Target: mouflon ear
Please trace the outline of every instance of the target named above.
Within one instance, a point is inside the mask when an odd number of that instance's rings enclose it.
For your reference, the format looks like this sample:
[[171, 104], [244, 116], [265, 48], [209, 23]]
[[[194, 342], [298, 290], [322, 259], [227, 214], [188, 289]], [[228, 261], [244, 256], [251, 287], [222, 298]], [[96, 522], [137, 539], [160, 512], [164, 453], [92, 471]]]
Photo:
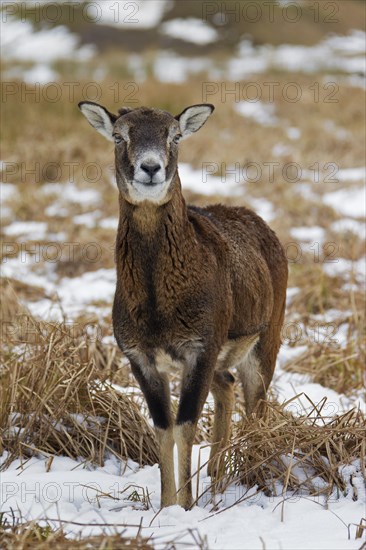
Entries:
[[175, 117], [179, 122], [182, 139], [188, 137], [192, 134], [200, 129], [214, 110], [214, 106], [211, 104], [198, 104], [196, 105], [190, 106], [183, 110], [180, 114]]
[[78, 105], [81, 111], [91, 125], [100, 133], [109, 140], [113, 142], [113, 136], [112, 136], [114, 124], [118, 117], [118, 116], [111, 113], [104, 107], [96, 103], [92, 102], [84, 101], [86, 102], [80, 102]]

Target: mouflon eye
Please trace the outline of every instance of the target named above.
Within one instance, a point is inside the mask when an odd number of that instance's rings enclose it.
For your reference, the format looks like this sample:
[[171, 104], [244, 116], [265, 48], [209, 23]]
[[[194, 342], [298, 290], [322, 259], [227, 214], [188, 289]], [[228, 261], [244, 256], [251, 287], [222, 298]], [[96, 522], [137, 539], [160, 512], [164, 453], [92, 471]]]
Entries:
[[113, 139], [114, 137], [115, 144], [120, 144], [123, 140], [122, 136], [118, 134], [113, 134]]
[[182, 135], [181, 134], [177, 134], [173, 139], [172, 141], [177, 144], [180, 140], [182, 137]]

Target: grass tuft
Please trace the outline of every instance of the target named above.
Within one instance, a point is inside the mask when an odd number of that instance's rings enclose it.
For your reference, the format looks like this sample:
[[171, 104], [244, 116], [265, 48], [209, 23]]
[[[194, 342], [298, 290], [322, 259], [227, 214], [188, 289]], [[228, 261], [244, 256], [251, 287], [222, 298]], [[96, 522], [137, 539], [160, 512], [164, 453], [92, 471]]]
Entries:
[[3, 428], [3, 447], [10, 452], [2, 467], [6, 468], [15, 457], [28, 457], [38, 452], [47, 456], [62, 455], [74, 458], [82, 458], [96, 464], [102, 465], [107, 451], [120, 458], [130, 458], [141, 465], [157, 463], [157, 450], [153, 431], [143, 414], [139, 405], [131, 396], [120, 392], [106, 378], [106, 365], [110, 366], [114, 358], [108, 347], [104, 348], [100, 341], [96, 343], [71, 331], [67, 323], [53, 323], [39, 322], [23, 310], [22, 315], [11, 316], [11, 310], [18, 311], [17, 301], [5, 300], [5, 314], [12, 317], [12, 332], [6, 334], [1, 352], [2, 367], [0, 373], [1, 386], [0, 407], [0, 423]]
[[359, 460], [361, 474], [366, 482], [365, 455], [365, 419], [361, 412], [353, 409], [340, 416], [330, 417], [324, 415], [327, 408], [326, 397], [315, 406], [306, 395], [295, 396], [291, 401], [304, 396], [314, 408], [307, 415], [294, 417], [289, 411], [290, 401], [282, 405], [268, 401], [263, 418], [246, 418], [234, 425], [234, 433], [229, 445], [214, 459], [217, 463], [219, 472], [225, 472], [215, 480], [209, 490], [214, 493], [223, 491], [234, 482], [250, 487], [257, 486], [258, 491], [264, 491], [267, 495], [280, 496], [291, 490], [296, 495], [324, 495], [329, 497], [334, 490], [346, 494], [347, 482], [339, 468], [340, 464], [345, 465]]

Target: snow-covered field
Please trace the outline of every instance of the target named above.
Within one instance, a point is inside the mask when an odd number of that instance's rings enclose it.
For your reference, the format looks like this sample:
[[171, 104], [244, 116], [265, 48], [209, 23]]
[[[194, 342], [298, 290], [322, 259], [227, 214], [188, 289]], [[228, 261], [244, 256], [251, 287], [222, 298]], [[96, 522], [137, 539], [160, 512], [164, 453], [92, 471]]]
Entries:
[[[49, 517], [49, 524], [56, 528], [62, 523], [68, 533], [76, 535], [81, 531], [86, 536], [105, 532], [110, 533], [127, 528], [127, 535], [134, 536], [141, 525], [143, 536], [152, 536], [158, 549], [178, 537], [180, 544], [176, 548], [184, 548], [186, 544], [192, 544], [192, 538], [188, 530], [196, 530], [207, 536], [208, 548], [222, 550], [264, 549], [289, 550], [296, 548], [337, 550], [356, 549], [360, 548], [360, 540], [355, 540], [355, 520], [363, 516], [366, 496], [359, 465], [340, 466], [343, 475], [357, 487], [359, 497], [356, 502], [352, 500], [352, 492], [348, 486], [349, 495], [338, 499], [336, 494], [326, 502], [323, 496], [314, 498], [295, 496], [266, 497], [263, 493], [256, 494], [256, 487], [251, 488], [247, 494], [242, 486], [232, 486], [222, 495], [217, 495], [218, 510], [212, 512], [212, 506], [205, 506], [208, 499], [207, 493], [192, 510], [187, 512], [177, 505], [159, 511], [160, 483], [158, 466], [147, 466], [142, 469], [130, 461], [121, 476], [121, 465], [114, 459], [106, 460], [104, 468], [86, 468], [78, 462], [64, 457], [54, 457], [50, 471], [45, 472], [46, 459], [33, 458], [23, 465], [18, 461], [14, 461], [9, 469], [2, 474], [2, 496], [4, 500], [4, 509], [20, 510], [25, 517], [38, 520]], [[152, 507], [144, 511], [141, 502], [133, 503], [127, 498], [133, 492], [133, 486], [147, 489]], [[208, 457], [209, 447], [193, 446], [193, 465], [196, 470], [199, 458], [201, 465]], [[204, 492], [210, 484], [204, 467], [200, 474], [198, 493]], [[231, 506], [242, 497], [245, 501]], [[194, 482], [193, 489], [195, 494], [196, 486]]]
[[[331, 496], [296, 494], [279, 485], [278, 496], [268, 496], [260, 489], [233, 483], [221, 494], [207, 495], [212, 480], [207, 476], [208, 442], [193, 446], [193, 490], [198, 499], [196, 507], [187, 512], [176, 505], [159, 511], [160, 479], [158, 465], [141, 467], [130, 459], [126, 462], [107, 454], [103, 468], [80, 459], [36, 453], [31, 458], [19, 457], [1, 472], [1, 513], [57, 528], [61, 525], [69, 537], [119, 532], [132, 537], [138, 532], [152, 539], [154, 548], [161, 548], [174, 539], [176, 548], [197, 547], [193, 532], [207, 538], [207, 549], [230, 550], [359, 549], [362, 543], [355, 533], [366, 510], [364, 467], [358, 460], [337, 467], [346, 484], [343, 494], [335, 488]], [[199, 150], [201, 168], [184, 157], [179, 168], [184, 191], [195, 204], [216, 201], [250, 206], [281, 234], [284, 244], [297, 247], [305, 261], [291, 264], [285, 337], [271, 389], [271, 396], [281, 404], [293, 399], [288, 408], [294, 416], [307, 415], [317, 403], [322, 403], [322, 413], [326, 419], [357, 408], [366, 414], [365, 396], [352, 374], [342, 390], [314, 381], [313, 370], [296, 372], [296, 360], [314, 347], [313, 361], [323, 360], [322, 349], [339, 351], [339, 362], [353, 361], [361, 348], [357, 348], [362, 317], [358, 304], [365, 289], [365, 158], [349, 161], [356, 141], [352, 128], [344, 127], [339, 119], [340, 107], [336, 104], [310, 131], [325, 133], [316, 161], [329, 162], [328, 140], [344, 144], [344, 157], [338, 158], [337, 185], [314, 185], [310, 168], [304, 169], [298, 181], [279, 189], [251, 184], [228, 162], [223, 175], [218, 175], [221, 161], [226, 152], [225, 118], [206, 140], [220, 141], [219, 149], [210, 142]], [[16, 147], [1, 163], [3, 175], [0, 185], [4, 255], [0, 274], [20, 291], [20, 300], [37, 320], [76, 323], [80, 317], [98, 319], [106, 329], [102, 342], [114, 345], [110, 317], [116, 277], [112, 259], [115, 233], [118, 224], [114, 182], [87, 184], [76, 181], [45, 182], [25, 188], [24, 181], [5, 178], [7, 163], [18, 160]], [[157, 50], [149, 54], [126, 54], [125, 71], [138, 82], [155, 87], [162, 84], [189, 87], [190, 79], [204, 72], [206, 79], [239, 81], [277, 71], [293, 79], [292, 73], [313, 74], [348, 90], [365, 88], [365, 31], [355, 29], [346, 36], [327, 36], [316, 46], [256, 45], [246, 36], [242, 38], [233, 56], [218, 60], [204, 56], [187, 57], [172, 50]], [[82, 45], [77, 34], [64, 26], [37, 28], [29, 21], [10, 18], [1, 27], [1, 53], [6, 65], [4, 78], [30, 84], [68, 79], [58, 63], [73, 62], [82, 71], [83, 66], [99, 55], [93, 44]], [[275, 137], [269, 151], [271, 160], [298, 160], [298, 151], [309, 127], [293, 123], [291, 109], [302, 109], [304, 105], [290, 106], [288, 115], [280, 112], [279, 102], [235, 100], [233, 95], [228, 111], [243, 131], [243, 157], [252, 137], [250, 128]], [[154, 29], [160, 35], [204, 46], [218, 41], [221, 31], [194, 17], [160, 22], [171, 7], [169, 1], [138, 1], [139, 29]], [[116, 14], [116, 2], [102, 2], [102, 18], [96, 23], [115, 29], [133, 30], [133, 13]], [[74, 129], [75, 150], [62, 134], [60, 150], [54, 136], [46, 136], [42, 146], [54, 141], [57, 153], [82, 155], [84, 125]], [[87, 252], [100, 252], [94, 241], [102, 235], [107, 260], [88, 261]], [[325, 255], [328, 245], [337, 244], [335, 261], [320, 260], [316, 254]], [[79, 271], [58, 271], [63, 263], [46, 256], [58, 257]], [[304, 296], [304, 288], [314, 272], [319, 274]], [[96, 140], [94, 152], [86, 151], [92, 158], [103, 146]], [[112, 152], [106, 148], [102, 151], [111, 164]], [[170, 105], [172, 93], [170, 87], [164, 102]], [[0, 460], [3, 464], [9, 455], [6, 448]], [[36, 293], [22, 293], [22, 285]], [[34, 159], [39, 154], [34, 140]], [[308, 157], [301, 164], [309, 168]], [[31, 193], [27, 200], [21, 192]], [[306, 307], [314, 298], [315, 306]], [[295, 339], [289, 328], [295, 327]]]

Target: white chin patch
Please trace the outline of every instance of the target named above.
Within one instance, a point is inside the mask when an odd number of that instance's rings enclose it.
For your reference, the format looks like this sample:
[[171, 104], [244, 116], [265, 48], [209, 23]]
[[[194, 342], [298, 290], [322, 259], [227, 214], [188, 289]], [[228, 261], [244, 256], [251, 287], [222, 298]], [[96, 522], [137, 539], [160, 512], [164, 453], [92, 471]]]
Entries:
[[163, 200], [166, 194], [167, 186], [166, 182], [161, 183], [153, 185], [145, 185], [141, 183], [137, 182], [133, 182], [129, 189], [129, 193], [132, 200], [136, 202], [142, 202], [147, 200], [149, 201], [158, 203]]

